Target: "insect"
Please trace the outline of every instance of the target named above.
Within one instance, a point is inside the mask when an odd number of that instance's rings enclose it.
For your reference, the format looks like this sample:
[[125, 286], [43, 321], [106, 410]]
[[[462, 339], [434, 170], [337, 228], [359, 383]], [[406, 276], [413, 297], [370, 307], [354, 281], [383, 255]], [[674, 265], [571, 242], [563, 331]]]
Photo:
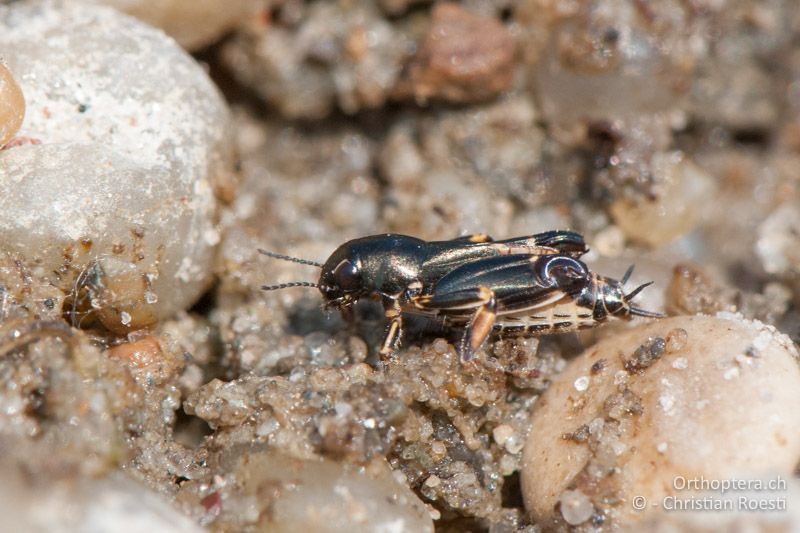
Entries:
[[631, 306], [631, 300], [650, 283], [644, 284], [626, 295], [622, 288], [632, 272], [632, 267], [619, 282], [593, 273], [578, 259], [588, 250], [581, 234], [569, 231], [551, 231], [528, 236], [496, 241], [485, 235], [474, 235], [446, 241], [429, 242], [405, 235], [383, 234], [348, 241], [337, 248], [324, 264], [260, 250], [266, 256], [321, 268], [319, 282], [294, 282], [261, 287], [264, 291], [295, 287], [314, 287], [320, 289], [327, 308], [336, 308], [347, 313], [358, 300], [365, 297], [379, 298], [382, 302], [387, 323], [380, 354], [384, 359], [395, 351], [402, 335], [404, 311], [441, 319], [446, 325], [464, 328], [458, 352], [466, 362], [493, 331], [506, 331], [532, 335], [539, 335], [593, 326], [612, 316], [628, 318], [632, 316], [657, 317], [662, 315]]

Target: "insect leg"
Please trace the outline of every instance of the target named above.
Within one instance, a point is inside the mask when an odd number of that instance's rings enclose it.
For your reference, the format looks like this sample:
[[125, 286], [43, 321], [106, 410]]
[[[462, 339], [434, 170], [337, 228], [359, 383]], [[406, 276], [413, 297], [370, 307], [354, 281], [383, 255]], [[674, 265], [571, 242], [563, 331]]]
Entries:
[[402, 333], [402, 321], [401, 308], [397, 299], [383, 297], [384, 312], [385, 316], [388, 321], [385, 331], [385, 336], [379, 353], [382, 360], [384, 360], [394, 352], [398, 346]]
[[429, 295], [417, 298], [413, 302], [415, 306], [421, 309], [437, 311], [445, 317], [460, 312], [465, 312], [473, 311], [466, 327], [459, 346], [459, 351], [462, 362], [469, 361], [477, 349], [481, 346], [492, 330], [497, 313], [496, 299], [493, 291], [486, 287], [481, 287], [465, 289], [442, 294]]
[[474, 314], [462, 337], [459, 349], [462, 362], [466, 362], [472, 359], [474, 352], [478, 350], [492, 331], [497, 314], [496, 301], [494, 294], [491, 290], [481, 286], [483, 303]]

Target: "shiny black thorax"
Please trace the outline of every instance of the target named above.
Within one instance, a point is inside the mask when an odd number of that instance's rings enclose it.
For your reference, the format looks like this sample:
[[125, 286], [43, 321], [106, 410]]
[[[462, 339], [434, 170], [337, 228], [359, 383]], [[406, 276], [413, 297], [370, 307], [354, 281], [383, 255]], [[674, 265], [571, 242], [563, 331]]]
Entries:
[[[386, 234], [361, 238], [349, 241], [337, 248], [323, 265], [319, 284], [327, 300], [334, 301], [346, 296], [353, 300], [369, 295], [400, 295], [419, 277], [426, 255], [426, 242], [416, 238], [402, 235]], [[343, 268], [353, 264], [356, 275], [351, 280], [340, 274]]]

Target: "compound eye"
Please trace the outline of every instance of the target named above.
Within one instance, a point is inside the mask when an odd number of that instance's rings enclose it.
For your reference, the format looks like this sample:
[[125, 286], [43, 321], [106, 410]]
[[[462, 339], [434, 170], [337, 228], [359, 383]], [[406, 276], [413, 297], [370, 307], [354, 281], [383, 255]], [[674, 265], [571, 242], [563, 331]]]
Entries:
[[560, 283], [568, 283], [572, 281], [582, 279], [586, 277], [588, 272], [586, 266], [581, 262], [568, 256], [553, 256], [544, 258], [535, 265], [536, 275], [540, 284], [547, 287], [553, 287]]
[[343, 260], [336, 268], [333, 273], [335, 281], [339, 288], [346, 291], [353, 291], [359, 289], [361, 285], [361, 273], [356, 265], [348, 260]]

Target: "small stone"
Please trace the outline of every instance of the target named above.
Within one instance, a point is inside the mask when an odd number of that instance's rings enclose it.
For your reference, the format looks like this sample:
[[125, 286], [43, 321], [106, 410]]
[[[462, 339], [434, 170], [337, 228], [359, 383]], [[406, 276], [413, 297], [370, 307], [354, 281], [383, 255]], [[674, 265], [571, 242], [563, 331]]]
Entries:
[[162, 349], [156, 338], [151, 336], [147, 336], [137, 341], [120, 344], [108, 350], [108, 355], [123, 361], [132, 368], [136, 368], [141, 369], [162, 364], [163, 360]]
[[440, 485], [441, 484], [441, 480], [438, 476], [434, 475], [430, 475], [425, 481], [425, 485], [429, 487], [434, 488]]
[[756, 244], [756, 250], [765, 271], [771, 274], [786, 275], [800, 272], [800, 209], [795, 201], [789, 201], [777, 209], [758, 227], [758, 240]]
[[513, 77], [514, 41], [508, 30], [495, 18], [472, 13], [458, 4], [446, 2], [437, 4], [433, 7], [431, 25], [408, 69], [409, 74], [410, 92], [417, 101], [423, 104], [434, 98], [457, 102], [468, 102], [484, 100], [509, 88]]
[[668, 394], [663, 394], [658, 399], [659, 404], [665, 413], [672, 414], [672, 411], [675, 404], [675, 398]]
[[674, 360], [671, 366], [676, 369], [681, 369], [679, 370], [686, 369], [688, 366], [688, 359], [684, 357], [679, 357]]
[[[274, 452], [236, 448], [227, 451], [221, 461], [225, 469], [236, 476], [237, 484], [227, 487], [220, 519], [224, 523], [227, 519], [235, 523], [241, 518], [226, 516], [244, 505], [252, 509], [254, 531], [286, 532], [295, 531], [333, 532], [340, 531], [391, 531], [399, 533], [433, 532], [433, 525], [428, 510], [415, 494], [393, 472], [383, 460], [376, 460], [362, 468], [329, 460], [299, 460]], [[425, 481], [436, 485], [435, 476], [431, 476]]]
[[523, 438], [522, 438], [515, 432], [506, 440], [505, 444], [505, 448], [508, 453], [513, 454], [517, 454], [521, 452], [524, 447], [525, 442]]
[[686, 74], [702, 49], [690, 50], [680, 44], [691, 41], [704, 42], [701, 36], [692, 34], [693, 26], [688, 19], [690, 12], [662, 2], [639, 17], [629, 4], [609, 4], [600, 9], [584, 8], [574, 5], [522, 2], [520, 8], [514, 10], [518, 27], [530, 37], [521, 41], [526, 48], [526, 56], [532, 64], [536, 91], [548, 121], [567, 128], [578, 122], [611, 121], [633, 115], [644, 115], [663, 112], [678, 103], [686, 89]]
[[[293, 21], [271, 16], [267, 22], [255, 18], [245, 31], [239, 32], [222, 47], [222, 58], [234, 76], [271, 104], [283, 115], [290, 118], [317, 119], [327, 116], [336, 106], [347, 113], [379, 107], [384, 104], [397, 82], [403, 64], [413, 49], [413, 41], [382, 16], [376, 2], [313, 2], [302, 7], [303, 18]], [[293, 10], [284, 6], [279, 10], [285, 14]]]
[[567, 523], [571, 525], [578, 525], [584, 522], [590, 518], [594, 511], [594, 507], [591, 501], [585, 494], [578, 490], [567, 490], [562, 493], [559, 499], [560, 511], [562, 516]]
[[701, 267], [691, 264], [683, 263], [675, 266], [673, 270], [673, 276], [667, 289], [665, 307], [667, 312], [673, 315], [684, 314], [688, 315], [695, 314], [713, 314], [727, 307], [721, 288], [714, 281]]
[[260, 1], [247, 0], [93, 0], [98, 3], [105, 4], [115, 8], [163, 30], [185, 48], [195, 50], [208, 45], [236, 26], [241, 25], [256, 14]]
[[336, 412], [337, 416], [342, 417], [346, 417], [352, 413], [353, 409], [352, 405], [348, 403], [344, 402], [338, 402], [334, 404], [334, 409]]
[[433, 441], [431, 444], [431, 452], [435, 458], [441, 459], [447, 454], [447, 450], [446, 446], [443, 442], [439, 441]]
[[270, 435], [280, 428], [280, 425], [277, 420], [272, 418], [259, 425], [256, 429], [256, 435], [260, 437], [265, 437]]
[[599, 254], [608, 257], [616, 257], [621, 255], [625, 248], [625, 234], [617, 225], [610, 225], [598, 233], [594, 240], [594, 246]]
[[582, 392], [587, 390], [591, 379], [587, 376], [582, 376], [577, 378], [574, 383], [574, 387], [577, 391]]
[[642, 199], [635, 201], [624, 198], [617, 200], [611, 205], [609, 210], [615, 222], [631, 240], [653, 247], [668, 243], [693, 229], [701, 213], [711, 199], [713, 188], [710, 176], [680, 152], [654, 154], [651, 166], [655, 183], [661, 184], [655, 200]]
[[494, 439], [497, 444], [501, 446], [505, 446], [506, 442], [513, 437], [514, 433], [514, 429], [510, 426], [506, 424], [502, 424], [493, 429], [492, 434]]
[[7, 67], [0, 61], [0, 148], [2, 148], [8, 141], [12, 139], [21, 126], [25, 112], [25, 101], [22, 92]]
[[[680, 328], [675, 328], [667, 333], [666, 340], [666, 344], [665, 348], [668, 353], [675, 353], [681, 351], [685, 345], [688, 338], [688, 335], [686, 331]], [[681, 360], [685, 358], [677, 358]]]
[[739, 368], [737, 367], [732, 367], [728, 369], [723, 373], [723, 379], [728, 380], [732, 380], [739, 377], [740, 373], [739, 372]]

